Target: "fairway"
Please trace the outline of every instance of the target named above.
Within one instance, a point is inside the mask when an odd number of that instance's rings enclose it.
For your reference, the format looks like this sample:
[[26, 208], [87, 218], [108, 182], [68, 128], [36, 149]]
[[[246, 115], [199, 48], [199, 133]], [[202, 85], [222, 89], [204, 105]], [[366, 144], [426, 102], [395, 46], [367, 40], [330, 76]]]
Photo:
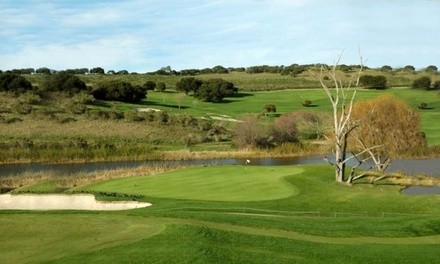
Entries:
[[121, 179], [97, 184], [80, 189], [95, 192], [117, 192], [129, 194], [139, 194], [151, 197], [156, 197], [180, 199], [220, 201], [250, 201], [271, 200], [284, 198], [298, 194], [298, 189], [293, 185], [284, 180], [285, 176], [301, 173], [302, 169], [295, 167], [275, 167], [237, 166], [211, 166], [213, 167], [193, 168], [152, 176], [137, 177]]
[[75, 188], [69, 191], [81, 191], [100, 192], [103, 199], [106, 193], [145, 195], [140, 199], [152, 202], [153, 206], [134, 210], [106, 212], [62, 211], [39, 212], [35, 211], [0, 211], [0, 231], [5, 238], [0, 249], [0, 263], [224, 263], [437, 263], [440, 244], [439, 196], [402, 196], [399, 186], [359, 184], [350, 187], [334, 183], [332, 169], [327, 165], [309, 165], [305, 166], [224, 166], [194, 167], [148, 176], [139, 176], [113, 180]]

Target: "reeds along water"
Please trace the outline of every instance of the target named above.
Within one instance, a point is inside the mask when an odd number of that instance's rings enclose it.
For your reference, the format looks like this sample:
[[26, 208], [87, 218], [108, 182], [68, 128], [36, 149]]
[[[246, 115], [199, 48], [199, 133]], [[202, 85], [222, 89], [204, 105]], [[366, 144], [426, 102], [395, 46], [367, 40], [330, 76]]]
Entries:
[[[73, 188], [107, 180], [128, 177], [144, 175], [153, 175], [178, 169], [185, 166], [140, 166], [135, 168], [128, 168], [118, 169], [87, 173], [83, 172], [71, 175], [61, 175], [54, 172], [45, 172], [31, 173], [27, 172], [22, 174], [13, 175], [0, 178], [0, 189], [7, 190], [12, 190], [17, 189], [17, 193], [24, 192], [54, 192], [54, 190], [63, 191]], [[33, 189], [32, 186], [38, 185], [43, 183], [47, 183], [47, 186], [42, 188]], [[22, 187], [29, 187], [21, 190]]]

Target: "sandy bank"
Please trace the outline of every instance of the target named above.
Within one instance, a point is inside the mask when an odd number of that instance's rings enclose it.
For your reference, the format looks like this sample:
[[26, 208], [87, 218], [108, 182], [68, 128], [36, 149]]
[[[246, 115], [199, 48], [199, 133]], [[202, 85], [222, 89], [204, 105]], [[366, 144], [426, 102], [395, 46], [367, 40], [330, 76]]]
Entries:
[[0, 210], [125, 210], [137, 208], [149, 207], [152, 204], [133, 201], [101, 202], [95, 199], [94, 195], [88, 194], [71, 195], [61, 194], [52, 194], [38, 195], [30, 194], [18, 195], [4, 194], [0, 196]]

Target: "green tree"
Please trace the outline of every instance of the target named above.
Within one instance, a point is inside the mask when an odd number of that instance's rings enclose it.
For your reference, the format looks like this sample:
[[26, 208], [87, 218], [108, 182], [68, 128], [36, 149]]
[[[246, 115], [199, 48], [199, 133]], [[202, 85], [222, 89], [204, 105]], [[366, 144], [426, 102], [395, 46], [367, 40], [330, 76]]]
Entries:
[[105, 74], [105, 72], [103, 68], [99, 67], [97, 67], [90, 69], [89, 73], [90, 72], [92, 74], [101, 74], [101, 75]]
[[227, 69], [224, 67], [219, 65], [217, 66], [216, 66], [212, 68], [212, 72], [215, 73], [222, 74], [229, 73], [228, 69]]
[[380, 71], [385, 72], [390, 72], [394, 69], [392, 67], [388, 65], [385, 65], [381, 67], [380, 70]]
[[36, 69], [35, 73], [40, 74], [51, 74], [51, 70], [45, 67], [41, 68]]
[[432, 65], [428, 66], [425, 70], [425, 71], [430, 72], [436, 73], [438, 70], [438, 68], [436, 66]]
[[232, 96], [237, 90], [234, 86], [234, 84], [226, 81], [222, 79], [210, 79], [203, 82], [199, 89], [194, 92], [195, 97], [202, 100], [206, 102], [213, 102], [218, 103], [222, 101], [224, 97]]

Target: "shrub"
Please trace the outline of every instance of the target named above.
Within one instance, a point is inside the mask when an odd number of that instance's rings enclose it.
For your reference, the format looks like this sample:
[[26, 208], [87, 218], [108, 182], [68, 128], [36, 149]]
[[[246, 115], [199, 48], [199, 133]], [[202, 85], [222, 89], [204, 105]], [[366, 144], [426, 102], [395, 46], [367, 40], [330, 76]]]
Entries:
[[92, 119], [98, 120], [99, 119], [108, 119], [109, 117], [109, 113], [106, 111], [94, 109], [91, 109], [87, 111], [87, 116]]
[[145, 118], [140, 115], [136, 112], [128, 112], [124, 113], [124, 119], [128, 121], [129, 122], [141, 122], [145, 120]]
[[237, 123], [234, 130], [235, 133], [234, 140], [235, 145], [239, 148], [256, 147], [264, 148], [268, 148], [274, 146], [274, 139], [271, 133], [272, 131], [272, 127], [268, 125], [261, 123], [257, 117], [251, 116], [247, 116], [242, 119], [243, 122]]
[[433, 89], [438, 90], [440, 90], [440, 80], [436, 80], [438, 81], [435, 81], [433, 85]]
[[193, 77], [187, 77], [180, 79], [176, 84], [176, 91], [178, 91], [183, 92], [187, 94], [190, 92], [194, 92], [198, 90], [202, 84], [203, 82]]
[[74, 122], [76, 121], [76, 119], [72, 117], [61, 117], [58, 119], [58, 123], [63, 124]]
[[17, 99], [21, 102], [28, 104], [40, 104], [42, 101], [41, 97], [37, 94], [26, 92], [28, 93], [24, 93]]
[[147, 91], [144, 87], [138, 86], [133, 86], [129, 83], [117, 80], [111, 81], [100, 83], [96, 89], [91, 92], [96, 99], [101, 100], [121, 101], [125, 102], [136, 103], [146, 99]]
[[263, 106], [263, 112], [266, 113], [276, 113], [276, 106], [272, 104], [267, 104]]
[[157, 83], [156, 90], [159, 92], [164, 92], [166, 89], [166, 84], [162, 82], [158, 82], [160, 83]]
[[48, 75], [43, 85], [43, 89], [47, 91], [54, 91], [67, 92], [72, 94], [74, 93], [78, 93], [82, 91], [86, 91], [87, 87], [85, 83], [80, 79], [76, 76], [72, 74], [62, 73], [57, 73], [59, 74]]
[[110, 119], [115, 120], [119, 120], [124, 118], [124, 116], [123, 112], [117, 111], [116, 109], [112, 108], [109, 112], [108, 110], [108, 115]]
[[329, 120], [331, 120], [326, 113], [314, 113], [303, 111], [298, 111], [296, 112], [288, 113], [283, 115], [276, 119], [274, 123], [275, 129], [285, 134], [283, 137], [287, 138], [290, 143], [296, 139], [319, 139], [325, 135], [329, 129]]
[[424, 110], [425, 108], [426, 110], [428, 106], [427, 103], [423, 102], [421, 102], [418, 107], [418, 108]]
[[4, 123], [9, 124], [15, 123], [18, 122], [22, 122], [23, 120], [17, 117], [11, 117], [6, 119], [5, 118]]
[[364, 87], [366, 88], [373, 89], [385, 89], [387, 84], [387, 79], [385, 76], [381, 75], [374, 76], [370, 75], [364, 75], [359, 78], [359, 84]]
[[431, 86], [431, 78], [427, 76], [423, 76], [423, 77], [418, 78], [413, 81], [412, 86], [413, 88], [424, 89], [429, 90]]
[[312, 105], [312, 101], [308, 100], [305, 100], [302, 104], [302, 106], [306, 107], [310, 107]]
[[67, 109], [72, 113], [77, 115], [84, 114], [87, 110], [87, 106], [83, 104], [76, 103], [72, 103], [68, 105], [67, 104]]
[[155, 90], [156, 86], [156, 83], [152, 81], [149, 81], [145, 82], [143, 86], [145, 88], [143, 89], [150, 90]]
[[31, 91], [33, 88], [32, 89], [32, 84], [23, 77], [23, 76], [15, 74], [9, 73], [2, 73], [4, 74], [0, 74], [0, 91], [19, 93], [23, 93], [27, 91]]
[[14, 105], [14, 109], [18, 114], [25, 115], [30, 114], [32, 112], [33, 108], [31, 105], [24, 103], [20, 103], [20, 102]]

